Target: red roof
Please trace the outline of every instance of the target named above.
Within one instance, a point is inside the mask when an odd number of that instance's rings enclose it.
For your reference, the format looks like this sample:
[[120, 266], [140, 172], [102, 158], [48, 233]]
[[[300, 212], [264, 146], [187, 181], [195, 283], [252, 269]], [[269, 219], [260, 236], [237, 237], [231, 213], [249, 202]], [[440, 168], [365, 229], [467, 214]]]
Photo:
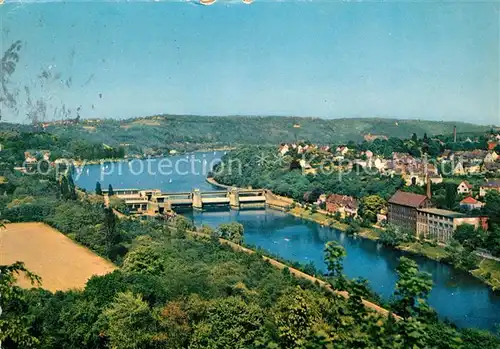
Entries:
[[461, 201], [460, 200], [460, 204], [476, 204], [480, 203], [480, 202], [472, 197], [468, 196], [470, 197], [467, 197]]
[[495, 148], [498, 144], [495, 142], [489, 142], [488, 145], [488, 150], [492, 150], [495, 149]]
[[399, 190], [389, 199], [388, 203], [395, 204], [399, 205], [412, 207], [417, 208], [421, 206], [422, 204], [427, 198], [425, 195], [415, 194], [414, 193], [399, 191]]

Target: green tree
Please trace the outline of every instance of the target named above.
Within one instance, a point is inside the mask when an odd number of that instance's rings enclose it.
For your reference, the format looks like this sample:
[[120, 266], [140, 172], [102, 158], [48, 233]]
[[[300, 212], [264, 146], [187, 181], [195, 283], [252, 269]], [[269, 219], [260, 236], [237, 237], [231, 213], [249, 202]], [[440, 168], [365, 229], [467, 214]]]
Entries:
[[309, 300], [306, 292], [297, 287], [295, 291], [283, 295], [278, 301], [273, 311], [275, 324], [278, 330], [279, 340], [283, 348], [302, 348], [306, 343], [306, 337], [311, 333], [312, 328], [319, 318], [319, 311], [315, 305]]
[[220, 236], [218, 231], [209, 226], [204, 224], [205, 225], [202, 225], [199, 231], [204, 234], [210, 237], [211, 241], [217, 244], [219, 243], [219, 240]]
[[188, 348], [190, 336], [192, 331], [190, 323], [189, 315], [184, 308], [185, 306], [183, 302], [179, 301], [168, 302], [161, 310], [160, 315], [160, 323], [166, 334], [167, 342], [166, 348], [173, 349]]
[[378, 195], [371, 195], [364, 197], [361, 201], [360, 207], [359, 211], [361, 216], [365, 219], [371, 222], [377, 222], [377, 215], [380, 211], [382, 209], [386, 206], [386, 202], [383, 198]]
[[405, 240], [405, 235], [400, 227], [389, 224], [388, 224], [385, 229], [381, 231], [380, 236], [380, 241], [385, 245], [395, 247], [397, 246]]
[[489, 217], [490, 224], [493, 225], [495, 224], [500, 225], [500, 192], [492, 190], [488, 190], [486, 194], [485, 199], [485, 205], [483, 210], [485, 214]]
[[13, 348], [28, 348], [37, 347], [39, 340], [30, 334], [29, 330], [30, 326], [30, 320], [23, 310], [26, 305], [26, 300], [24, 292], [16, 285], [17, 275], [22, 274], [28, 278], [32, 285], [41, 284], [41, 278], [29, 271], [25, 266], [23, 262], [17, 262], [10, 265], [0, 265], [0, 347]]
[[446, 183], [445, 190], [445, 203], [444, 207], [447, 209], [452, 210], [457, 209], [459, 200], [457, 200], [457, 185], [453, 183]]
[[128, 252], [123, 262], [123, 270], [127, 272], [136, 272], [149, 274], [154, 275], [160, 275], [164, 270], [164, 260], [156, 245], [150, 243], [148, 244], [141, 244]]
[[108, 196], [112, 196], [114, 195], [114, 191], [112, 186], [113, 185], [109, 184], [108, 189]]
[[100, 321], [105, 326], [104, 334], [109, 338], [110, 348], [115, 349], [133, 349], [153, 347], [153, 343], [158, 339], [158, 335], [153, 332], [155, 328], [155, 320], [147, 303], [138, 295], [134, 295], [131, 291], [118, 293], [113, 302], [104, 311], [101, 316]]
[[180, 238], [184, 238], [187, 232], [190, 231], [194, 231], [195, 227], [192, 221], [181, 215], [177, 215], [174, 219], [174, 224], [176, 232], [176, 236]]
[[69, 199], [72, 200], [77, 200], [76, 189], [71, 173], [68, 173], [68, 185]]
[[244, 230], [244, 228], [242, 224], [237, 222], [231, 222], [229, 223], [221, 224], [218, 228], [220, 236], [225, 239], [229, 240], [237, 244], [241, 244], [243, 240]]
[[491, 252], [492, 254], [496, 256], [500, 256], [500, 226], [496, 225], [493, 225], [489, 234], [485, 239], [485, 244]]
[[328, 274], [335, 278], [335, 287], [341, 289], [345, 289], [345, 278], [343, 272], [343, 259], [346, 255], [346, 252], [343, 246], [341, 246], [337, 241], [331, 241], [326, 243], [324, 251], [325, 254], [324, 259], [327, 266]]
[[417, 263], [409, 258], [401, 257], [400, 259], [400, 263], [396, 270], [399, 278], [396, 284], [395, 295], [395, 300], [393, 307], [398, 314], [405, 318], [407, 318], [421, 314], [421, 310], [425, 308], [427, 298], [432, 288], [432, 280], [430, 274], [419, 271]]
[[474, 253], [473, 249], [469, 246], [465, 247], [456, 240], [453, 239], [446, 245], [445, 250], [449, 255], [449, 259], [454, 266], [460, 269], [468, 271], [476, 268], [478, 264], [478, 257]]
[[473, 225], [467, 224], [463, 224], [458, 226], [453, 235], [453, 238], [460, 242], [463, 245], [468, 247], [472, 249], [483, 246], [485, 243], [486, 237], [486, 233], [481, 229], [476, 229]]
[[113, 255], [113, 251], [116, 246], [120, 241], [120, 235], [117, 226], [118, 219], [114, 213], [112, 208], [105, 208], [104, 211], [105, 212], [104, 219], [104, 239], [105, 243], [106, 255], [110, 258], [114, 257]]
[[398, 336], [396, 336], [393, 346], [396, 348], [427, 349], [427, 343], [429, 338], [427, 333], [427, 329], [425, 324], [413, 318], [409, 318], [404, 321], [399, 321], [397, 324], [397, 328]]
[[103, 195], [103, 194], [100, 182], [96, 182], [96, 186], [95, 191], [96, 195]]
[[70, 173], [66, 174], [68, 175], [63, 175], [61, 178], [59, 183], [62, 197], [66, 200], [76, 200], [77, 198], [75, 186], [73, 179]]
[[68, 181], [66, 176], [63, 175], [60, 180], [60, 184], [59, 182], [60, 187], [61, 195], [63, 199], [67, 200], [70, 198], [69, 185]]
[[263, 337], [263, 333], [265, 328], [264, 324], [263, 311], [257, 304], [244, 302], [240, 297], [231, 297], [214, 299], [208, 305], [204, 305], [205, 309], [205, 315], [204, 319], [193, 326], [193, 332], [189, 348], [196, 349], [237, 349], [252, 348], [257, 341]]

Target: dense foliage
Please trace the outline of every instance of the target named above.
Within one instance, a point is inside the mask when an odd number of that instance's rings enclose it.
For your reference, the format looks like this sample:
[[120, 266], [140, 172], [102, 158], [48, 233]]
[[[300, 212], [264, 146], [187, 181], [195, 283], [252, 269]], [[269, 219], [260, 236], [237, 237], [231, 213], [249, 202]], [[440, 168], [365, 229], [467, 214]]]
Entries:
[[276, 153], [276, 147], [245, 147], [228, 153], [223, 159], [223, 163], [214, 170], [214, 178], [220, 183], [242, 187], [267, 188], [278, 194], [288, 196], [300, 201], [304, 201], [304, 193], [309, 191], [313, 192], [318, 189], [323, 193], [335, 193], [349, 195], [359, 198], [364, 196], [376, 194], [384, 198], [388, 198], [403, 184], [400, 177], [391, 177], [375, 175], [353, 171], [349, 173], [336, 172], [320, 173], [316, 175], [304, 175], [300, 168], [294, 168], [294, 162], [298, 161], [291, 156], [279, 157]]
[[22, 165], [25, 159], [25, 152], [28, 152], [39, 160], [43, 157], [42, 151], [50, 151], [50, 156], [49, 160], [53, 161], [60, 158], [66, 158], [80, 160], [93, 160], [113, 158], [123, 158], [125, 152], [123, 147], [111, 147], [102, 143], [87, 141], [77, 137], [62, 137], [43, 132], [28, 132], [7, 131], [5, 132], [0, 132], [0, 163], [4, 162], [13, 163], [18, 166]]
[[[135, 239], [119, 270], [105, 276], [93, 277], [83, 291], [58, 292], [54, 294], [38, 289], [24, 291], [12, 285], [12, 280], [2, 280], [2, 285], [22, 295], [22, 301], [7, 302], [4, 307], [4, 316], [8, 321], [19, 320], [19, 332], [32, 341], [16, 345], [17, 339], [7, 336], [4, 341], [8, 348], [282, 348], [477, 348], [495, 348], [500, 342], [491, 334], [468, 330], [463, 332], [439, 322], [426, 311], [422, 311], [423, 301], [431, 287], [427, 278], [420, 273], [412, 260], [402, 260], [397, 272], [401, 274], [396, 295], [397, 304], [413, 315], [406, 320], [396, 321], [367, 311], [362, 304], [360, 296], [353, 290], [350, 300], [322, 292], [318, 286], [292, 277], [286, 269], [281, 272], [262, 260], [260, 254], [239, 253], [210, 239], [194, 240], [188, 236], [180, 236], [173, 230], [150, 223], [141, 223], [140, 230], [150, 232]], [[327, 247], [325, 260], [330, 261], [333, 279], [343, 278], [341, 261], [346, 252], [340, 246], [332, 243]], [[13, 309], [23, 306], [22, 316]], [[333, 284], [340, 284], [332, 279]]]

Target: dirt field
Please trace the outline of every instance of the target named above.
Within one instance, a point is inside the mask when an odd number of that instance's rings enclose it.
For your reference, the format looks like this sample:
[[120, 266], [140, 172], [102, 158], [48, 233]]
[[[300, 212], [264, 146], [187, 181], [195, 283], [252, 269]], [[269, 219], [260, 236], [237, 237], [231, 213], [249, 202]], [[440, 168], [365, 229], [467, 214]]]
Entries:
[[[93, 275], [104, 275], [116, 269], [114, 265], [85, 248], [77, 244], [58, 231], [42, 223], [17, 223], [7, 225], [5, 229], [0, 230], [0, 264], [10, 264], [16, 261], [23, 261], [28, 269], [42, 277], [42, 288], [52, 291], [83, 288], [89, 278]], [[17, 282], [23, 287], [31, 287], [28, 281], [21, 276]]]

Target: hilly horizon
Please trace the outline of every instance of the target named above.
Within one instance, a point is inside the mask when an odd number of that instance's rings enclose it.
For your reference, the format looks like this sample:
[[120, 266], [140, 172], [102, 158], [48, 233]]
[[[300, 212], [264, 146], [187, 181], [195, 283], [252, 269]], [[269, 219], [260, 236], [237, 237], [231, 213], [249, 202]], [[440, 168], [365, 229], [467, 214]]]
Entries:
[[[176, 149], [191, 150], [208, 147], [243, 145], [274, 145], [287, 142], [304, 141], [320, 144], [344, 143], [350, 141], [372, 141], [378, 138], [393, 137], [407, 139], [415, 132], [420, 138], [425, 134], [432, 136], [452, 134], [456, 125], [458, 135], [479, 135], [490, 130], [492, 126], [475, 125], [471, 123], [379, 118], [359, 118], [327, 119], [312, 117], [248, 116], [205, 116], [183, 115], [158, 115], [146, 117], [125, 119], [83, 119], [76, 123], [72, 120], [44, 124], [44, 131], [58, 136], [72, 139], [125, 147], [132, 153], [155, 153], [160, 150]], [[29, 125], [7, 123], [0, 123], [0, 130], [9, 130], [29, 132], [42, 130]]]

